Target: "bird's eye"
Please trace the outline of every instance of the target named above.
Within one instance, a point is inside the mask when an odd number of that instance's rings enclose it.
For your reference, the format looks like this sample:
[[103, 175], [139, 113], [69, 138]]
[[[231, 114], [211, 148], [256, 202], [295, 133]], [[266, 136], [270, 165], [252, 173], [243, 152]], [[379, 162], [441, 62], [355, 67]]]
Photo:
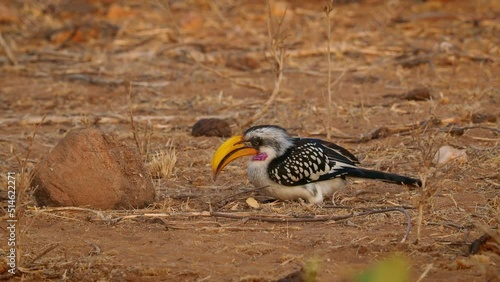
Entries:
[[262, 144], [262, 139], [257, 137], [252, 137], [254, 138], [251, 138], [250, 142], [252, 146], [252, 147], [257, 148], [261, 146]]

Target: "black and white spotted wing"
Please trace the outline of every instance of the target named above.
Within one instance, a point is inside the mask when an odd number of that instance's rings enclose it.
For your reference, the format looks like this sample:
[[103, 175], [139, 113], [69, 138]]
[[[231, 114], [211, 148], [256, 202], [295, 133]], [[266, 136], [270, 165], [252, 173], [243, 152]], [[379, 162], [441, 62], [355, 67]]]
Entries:
[[273, 160], [269, 165], [268, 172], [270, 179], [282, 185], [289, 186], [303, 185], [308, 183], [326, 180], [342, 176], [346, 174], [350, 170], [355, 169], [359, 161], [349, 152], [345, 149], [335, 144], [317, 139], [305, 138], [294, 139], [295, 146], [289, 148], [285, 154]]

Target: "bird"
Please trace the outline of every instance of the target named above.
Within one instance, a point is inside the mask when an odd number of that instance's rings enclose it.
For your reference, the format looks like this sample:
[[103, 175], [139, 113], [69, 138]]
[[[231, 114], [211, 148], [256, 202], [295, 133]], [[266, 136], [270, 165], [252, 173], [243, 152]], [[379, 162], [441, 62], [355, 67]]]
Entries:
[[356, 157], [346, 149], [331, 142], [313, 138], [292, 137], [284, 128], [274, 125], [259, 125], [248, 128], [242, 135], [236, 135], [223, 142], [213, 155], [211, 164], [213, 180], [216, 180], [218, 176], [226, 165], [239, 158], [246, 156], [251, 156], [248, 166], [248, 177], [251, 183], [257, 188], [262, 188], [271, 196], [280, 200], [302, 200], [312, 204], [322, 203], [326, 197], [331, 197], [337, 191], [346, 188], [346, 177], [373, 179], [396, 184], [421, 187], [422, 183], [420, 179], [413, 178], [396, 174], [358, 167], [360, 163]]

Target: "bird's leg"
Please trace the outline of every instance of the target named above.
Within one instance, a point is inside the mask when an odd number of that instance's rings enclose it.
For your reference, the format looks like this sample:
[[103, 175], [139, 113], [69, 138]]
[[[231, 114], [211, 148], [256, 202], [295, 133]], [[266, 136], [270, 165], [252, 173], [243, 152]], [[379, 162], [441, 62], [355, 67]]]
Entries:
[[334, 206], [336, 206], [335, 199], [335, 197], [338, 195], [336, 194], [342, 191], [340, 190], [338, 190], [334, 192], [331, 197], [331, 201]]

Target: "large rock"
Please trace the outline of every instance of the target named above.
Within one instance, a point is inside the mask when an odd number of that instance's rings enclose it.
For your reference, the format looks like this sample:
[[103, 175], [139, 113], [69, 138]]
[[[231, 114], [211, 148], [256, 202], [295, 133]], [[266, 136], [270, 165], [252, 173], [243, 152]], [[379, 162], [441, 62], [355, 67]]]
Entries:
[[85, 206], [97, 209], [118, 209], [141, 208], [149, 205], [154, 201], [155, 193], [149, 173], [144, 167], [140, 157], [136, 151], [99, 130], [93, 129], [84, 129], [71, 131], [57, 145], [44, 160], [39, 163], [35, 169], [36, 173], [31, 184], [35, 189], [34, 196], [39, 206]]

